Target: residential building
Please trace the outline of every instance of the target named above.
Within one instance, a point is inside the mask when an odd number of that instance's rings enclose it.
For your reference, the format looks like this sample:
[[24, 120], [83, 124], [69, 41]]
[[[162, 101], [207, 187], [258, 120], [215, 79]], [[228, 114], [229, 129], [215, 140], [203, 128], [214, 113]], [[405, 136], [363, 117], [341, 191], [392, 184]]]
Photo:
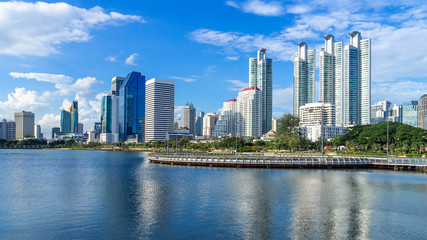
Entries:
[[335, 106], [331, 103], [315, 102], [317, 103], [310, 103], [300, 107], [300, 112], [299, 116], [300, 120], [300, 127], [307, 126], [315, 126], [320, 125], [331, 126], [335, 126]]
[[317, 125], [313, 126], [304, 126], [299, 128], [301, 136], [312, 141], [313, 142], [320, 140], [323, 132], [323, 136], [324, 140], [326, 140], [331, 139], [331, 138], [336, 136], [345, 134], [347, 132], [347, 128], [346, 127], [336, 126], [329, 126]]
[[266, 49], [259, 49], [257, 53], [257, 58], [249, 58], [249, 87], [257, 87], [260, 91], [260, 96], [261, 126], [261, 130], [262, 134], [264, 134], [271, 130], [272, 108], [272, 76], [272, 59], [266, 57]]
[[410, 125], [414, 127], [417, 127], [418, 125], [418, 101], [413, 100], [413, 101], [406, 102], [402, 103], [402, 123]]
[[238, 136], [247, 137], [258, 137], [262, 135], [261, 114], [260, 107], [261, 109], [260, 102], [261, 94], [260, 90], [256, 87], [249, 87], [240, 91], [237, 98], [237, 114], [236, 118], [237, 124], [237, 132]]
[[15, 121], [16, 125], [16, 130], [15, 137], [17, 140], [21, 140], [25, 138], [34, 138], [34, 114], [35, 113], [22, 111], [23, 112], [18, 112], [14, 114]]
[[294, 104], [293, 102], [294, 107], [293, 111], [294, 115], [298, 117], [300, 107], [308, 103], [313, 103], [315, 98], [315, 50], [308, 50], [308, 45], [304, 42], [298, 42], [298, 52], [294, 56]]
[[336, 125], [341, 126], [343, 125], [343, 98], [342, 94], [343, 76], [343, 46], [342, 42], [335, 43], [335, 39], [333, 35], [325, 35], [325, 46], [321, 50], [320, 55], [319, 80], [319, 91], [320, 93], [319, 98], [320, 102], [324, 102], [331, 103], [335, 105], [335, 118]]
[[426, 129], [427, 131], [427, 94], [423, 94], [418, 101], [418, 127], [421, 128]]
[[212, 133], [213, 137], [217, 137], [227, 135], [231, 136], [235, 136], [236, 122], [237, 104], [237, 100], [235, 99], [230, 99], [223, 103], [223, 107], [217, 123]]
[[145, 77], [138, 72], [130, 72], [127, 76], [121, 85], [119, 91], [119, 140], [124, 142], [125, 141], [133, 140], [139, 142], [143, 142], [144, 138], [145, 115], [146, 81]]
[[187, 128], [188, 129], [190, 134], [195, 134], [196, 130], [196, 110], [191, 102], [190, 104], [187, 103], [182, 112], [183, 122], [183, 127]]
[[205, 114], [202, 110], [199, 114], [199, 115], [196, 119], [196, 134], [199, 135], [203, 135], [203, 118], [205, 115]]
[[371, 124], [376, 124], [380, 122], [385, 121], [387, 120], [390, 114], [390, 109], [391, 103], [388, 101], [381, 101], [371, 105], [370, 112], [371, 110], [370, 116], [371, 114], [371, 121], [370, 119]]
[[212, 133], [217, 122], [219, 118], [219, 115], [216, 113], [207, 113], [203, 118], [203, 137], [206, 138], [211, 138], [213, 137]]
[[344, 115], [345, 125], [348, 126], [362, 124], [369, 124], [371, 119], [370, 115], [371, 111], [370, 107], [371, 95], [371, 43], [370, 39], [361, 39], [361, 34], [356, 31], [349, 32], [350, 38], [350, 44], [345, 46], [344, 53], [344, 80], [345, 84], [344, 95]]
[[39, 125], [34, 125], [34, 137], [37, 139], [42, 139], [41, 126]]
[[146, 93], [145, 104], [146, 102], [145, 115], [146, 119], [145, 124], [145, 142], [148, 142], [160, 140], [165, 140], [167, 137], [169, 132], [171, 132], [173, 128], [174, 118], [174, 109], [175, 103], [174, 98], [175, 94], [174, 81], [155, 78], [146, 81]]
[[16, 125], [15, 122], [11, 121], [6, 121], [8, 120], [4, 119], [0, 122], [0, 139], [4, 139], [8, 141], [15, 140]]
[[55, 139], [55, 135], [56, 133], [60, 133], [61, 132], [60, 127], [53, 127], [52, 130], [52, 134], [51, 139]]

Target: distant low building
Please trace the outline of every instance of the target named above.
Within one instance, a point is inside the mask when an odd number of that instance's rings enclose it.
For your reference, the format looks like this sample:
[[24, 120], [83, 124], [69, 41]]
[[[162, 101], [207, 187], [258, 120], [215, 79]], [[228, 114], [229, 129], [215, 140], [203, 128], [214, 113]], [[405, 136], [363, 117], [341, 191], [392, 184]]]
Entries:
[[[300, 127], [300, 130], [301, 136], [314, 142], [320, 139], [322, 134], [322, 126], [320, 125], [317, 125], [313, 126], [308, 126]], [[323, 126], [323, 136], [325, 140], [336, 136], [345, 134], [347, 130], [347, 128], [346, 127], [332, 126]]]

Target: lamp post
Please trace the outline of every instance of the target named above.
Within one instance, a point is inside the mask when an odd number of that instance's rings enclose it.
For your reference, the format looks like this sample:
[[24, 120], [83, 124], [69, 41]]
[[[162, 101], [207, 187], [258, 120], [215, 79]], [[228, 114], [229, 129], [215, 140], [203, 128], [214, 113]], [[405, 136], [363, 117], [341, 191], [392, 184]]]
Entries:
[[324, 113], [324, 102], [322, 102], [321, 115], [321, 148], [322, 158], [322, 162], [324, 162], [324, 156], [323, 141], [323, 121], [324, 115], [323, 117]]
[[[177, 132], [178, 133], [176, 130], [175, 135], [176, 149], [175, 153], [179, 152], [178, 151], [177, 144], [178, 139], [177, 141], [177, 134], [178, 136]], [[181, 119], [178, 119], [179, 122]]]

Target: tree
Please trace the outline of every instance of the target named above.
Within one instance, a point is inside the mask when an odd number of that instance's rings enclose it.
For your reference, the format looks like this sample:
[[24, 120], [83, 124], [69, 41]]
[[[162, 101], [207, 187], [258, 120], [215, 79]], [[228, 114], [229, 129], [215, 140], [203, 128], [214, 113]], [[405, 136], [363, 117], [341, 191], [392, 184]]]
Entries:
[[299, 133], [299, 118], [288, 113], [289, 114], [284, 114], [278, 121], [278, 125], [276, 133], [276, 136], [286, 134], [286, 133], [297, 134]]

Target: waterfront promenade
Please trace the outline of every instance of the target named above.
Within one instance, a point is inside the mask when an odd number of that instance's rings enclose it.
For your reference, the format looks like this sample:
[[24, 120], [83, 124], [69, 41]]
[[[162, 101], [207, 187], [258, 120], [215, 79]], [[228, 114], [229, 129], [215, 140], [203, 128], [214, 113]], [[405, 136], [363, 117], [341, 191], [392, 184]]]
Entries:
[[415, 170], [427, 172], [427, 159], [423, 158], [400, 158], [392, 157], [388, 158], [384, 157], [354, 156], [321, 156], [317, 155], [313, 156], [291, 155], [262, 155], [232, 154], [216, 154], [194, 153], [172, 153], [168, 154], [162, 153], [152, 153], [149, 157], [150, 163], [177, 165], [215, 167], [235, 167], [258, 168], [325, 168], [329, 169], [336, 168], [361, 168], [382, 169], [405, 170]]

